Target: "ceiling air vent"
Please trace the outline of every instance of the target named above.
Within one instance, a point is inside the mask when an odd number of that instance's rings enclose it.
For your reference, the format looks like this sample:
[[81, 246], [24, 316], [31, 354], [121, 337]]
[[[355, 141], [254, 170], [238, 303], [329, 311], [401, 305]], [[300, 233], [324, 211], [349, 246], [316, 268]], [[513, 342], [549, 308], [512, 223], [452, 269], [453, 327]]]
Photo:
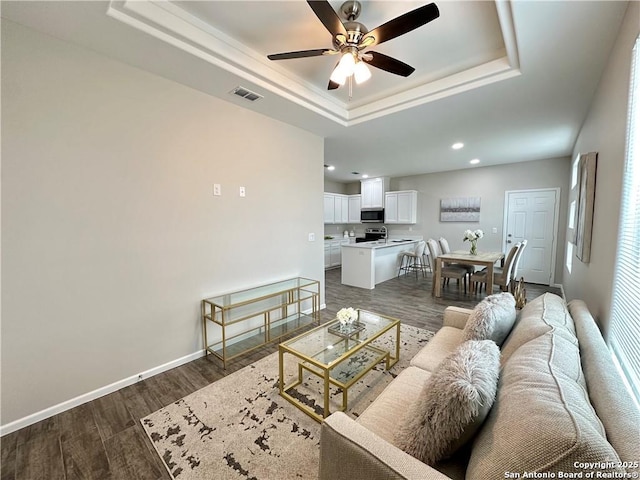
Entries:
[[264, 97], [263, 96], [254, 92], [251, 91], [243, 87], [239, 86], [230, 92], [231, 93], [238, 96], [248, 100], [251, 101], [255, 101], [260, 99]]

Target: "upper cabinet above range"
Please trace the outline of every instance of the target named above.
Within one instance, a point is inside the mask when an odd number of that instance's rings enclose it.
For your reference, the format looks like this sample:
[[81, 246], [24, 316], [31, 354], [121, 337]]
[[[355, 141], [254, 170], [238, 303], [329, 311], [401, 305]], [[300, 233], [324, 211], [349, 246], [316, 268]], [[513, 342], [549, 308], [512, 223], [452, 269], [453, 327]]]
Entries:
[[361, 181], [361, 209], [380, 208], [385, 208], [385, 192], [387, 191], [389, 183], [389, 178], [384, 177], [362, 180]]

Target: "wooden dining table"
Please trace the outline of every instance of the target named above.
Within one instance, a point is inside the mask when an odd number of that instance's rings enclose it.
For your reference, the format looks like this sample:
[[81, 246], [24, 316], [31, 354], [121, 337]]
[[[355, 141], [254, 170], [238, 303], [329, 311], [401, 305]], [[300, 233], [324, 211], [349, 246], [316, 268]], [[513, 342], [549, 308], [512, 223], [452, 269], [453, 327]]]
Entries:
[[504, 252], [479, 252], [473, 255], [466, 251], [456, 251], [439, 255], [434, 263], [435, 263], [434, 287], [433, 292], [435, 297], [441, 297], [442, 293], [441, 284], [441, 272], [444, 265], [448, 263], [454, 263], [458, 264], [479, 266], [487, 268], [487, 286], [486, 291], [491, 293], [493, 289], [493, 282], [494, 264], [504, 258]]

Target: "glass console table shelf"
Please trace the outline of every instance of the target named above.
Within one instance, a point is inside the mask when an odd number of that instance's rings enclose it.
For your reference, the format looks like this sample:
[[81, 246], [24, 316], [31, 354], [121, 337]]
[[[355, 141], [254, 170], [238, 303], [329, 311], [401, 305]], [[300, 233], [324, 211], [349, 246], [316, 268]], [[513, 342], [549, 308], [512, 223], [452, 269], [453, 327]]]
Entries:
[[315, 322], [318, 326], [320, 322], [319, 309], [319, 281], [298, 277], [236, 292], [204, 299], [201, 303], [204, 345], [207, 355], [211, 353], [222, 361], [225, 368], [227, 361], [270, 342], [277, 340]]

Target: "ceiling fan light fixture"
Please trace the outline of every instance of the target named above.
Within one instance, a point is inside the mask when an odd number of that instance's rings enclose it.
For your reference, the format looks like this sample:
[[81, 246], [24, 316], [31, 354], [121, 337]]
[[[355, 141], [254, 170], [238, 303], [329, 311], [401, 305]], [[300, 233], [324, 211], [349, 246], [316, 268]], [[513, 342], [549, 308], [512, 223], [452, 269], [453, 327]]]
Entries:
[[354, 65], [354, 77], [356, 84], [360, 84], [366, 81], [371, 78], [371, 72], [367, 65], [362, 61], [360, 61]]
[[347, 76], [340, 68], [338, 64], [334, 70], [331, 75], [330, 78], [331, 81], [336, 83], [342, 86], [346, 83]]
[[353, 73], [356, 62], [356, 60], [352, 52], [348, 51], [343, 54], [338, 64], [337, 69], [341, 70], [346, 78]]
[[322, 48], [266, 55], [271, 60], [281, 60], [322, 56], [338, 54], [342, 55], [338, 65], [333, 71], [327, 89], [334, 90], [349, 80], [349, 99], [352, 99], [352, 82], [354, 75], [358, 84], [368, 80], [371, 75], [367, 65], [357, 66], [359, 61], [365, 60], [375, 67], [396, 75], [407, 77], [414, 72], [414, 68], [392, 57], [376, 52], [363, 53], [365, 49], [383, 43], [410, 32], [438, 18], [440, 13], [435, 3], [428, 4], [405, 13], [371, 30], [356, 20], [361, 13], [362, 5], [358, 0], [348, 0], [343, 3], [339, 13], [348, 21], [343, 21], [328, 0], [307, 0], [308, 4], [320, 21], [331, 35], [333, 48]]

